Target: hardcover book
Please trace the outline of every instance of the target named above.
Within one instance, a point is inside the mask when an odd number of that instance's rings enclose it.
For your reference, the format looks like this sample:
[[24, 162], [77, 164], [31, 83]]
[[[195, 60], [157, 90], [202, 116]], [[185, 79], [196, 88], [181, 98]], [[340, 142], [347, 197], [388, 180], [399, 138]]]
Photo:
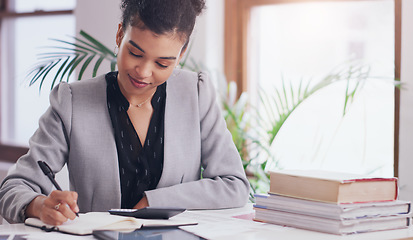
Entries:
[[334, 234], [342, 235], [376, 231], [405, 228], [410, 225], [410, 215], [404, 214], [393, 216], [368, 218], [344, 220], [336, 220], [300, 214], [267, 209], [255, 208], [256, 214], [254, 220], [262, 222], [270, 223], [316, 231]]
[[288, 197], [280, 195], [270, 194], [256, 194], [255, 197], [256, 202], [254, 206], [255, 208], [281, 211], [330, 219], [337, 220], [345, 220], [369, 218], [403, 215], [410, 215], [411, 211], [411, 203], [408, 201], [397, 200], [393, 201], [357, 203], [349, 204], [341, 204], [308, 200], [297, 198]]
[[385, 178], [365, 176], [353, 174], [314, 170], [294, 170], [290, 171], [276, 171], [270, 172], [270, 193], [325, 202], [342, 203], [368, 202], [375, 201], [390, 201], [398, 199], [398, 183], [397, 178]]

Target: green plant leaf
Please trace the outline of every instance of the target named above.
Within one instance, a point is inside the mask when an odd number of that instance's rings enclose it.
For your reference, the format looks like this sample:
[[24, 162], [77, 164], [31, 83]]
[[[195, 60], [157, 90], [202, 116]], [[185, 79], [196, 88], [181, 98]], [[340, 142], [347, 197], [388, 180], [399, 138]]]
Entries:
[[73, 72], [80, 63], [86, 56], [87, 55], [79, 55], [79, 56], [70, 68], [69, 73], [68, 71], [67, 81], [69, 81], [69, 78]]
[[60, 73], [63, 69], [69, 60], [70, 58], [70, 56], [68, 56], [65, 61], [60, 65], [62, 66], [58, 69], [57, 73], [56, 73], [51, 85], [51, 90], [55, 84], [56, 81]]
[[51, 88], [53, 88], [56, 83], [58, 78], [60, 78], [59, 83], [66, 77], [68, 82], [70, 77], [78, 66], [80, 66], [78, 81], [83, 77], [86, 70], [91, 64], [96, 55], [100, 56], [93, 67], [92, 77], [95, 77], [99, 68], [104, 60], [108, 60], [111, 65], [111, 70], [114, 71], [116, 67], [117, 59], [113, 52], [93, 37], [82, 30], [80, 32], [80, 37], [73, 37], [76, 42], [72, 42], [59, 39], [49, 39], [52, 41], [60, 45], [54, 46], [43, 47], [40, 49], [48, 49], [48, 52], [43, 52], [38, 54], [38, 60], [42, 60], [42, 63], [37, 63], [35, 67], [27, 75], [30, 79], [30, 85], [34, 85], [40, 78], [41, 82], [39, 86], [39, 91], [43, 86], [45, 81], [53, 68], [59, 68], [51, 80]]
[[87, 67], [90, 63], [92, 60], [96, 55], [95, 54], [90, 56], [89, 56], [82, 66], [79, 72], [78, 80], [81, 80], [84, 72], [85, 72], [85, 71]]
[[42, 73], [47, 65], [43, 65], [39, 66], [35, 69], [37, 69], [37, 73], [35, 74], [29, 84], [29, 86], [33, 85], [42, 74]]
[[284, 95], [283, 93], [284, 102], [285, 100], [285, 105], [284, 110], [288, 110], [289, 106], [288, 96], [287, 93], [284, 79], [282, 79], [282, 88]]
[[[61, 73], [61, 77], [60, 82], [62, 82], [64, 77], [69, 71], [72, 67], [79, 57], [79, 54], [75, 54], [75, 56], [71, 59], [69, 63], [65, 68], [62, 74]], [[67, 77], [67, 81], [69, 81], [70, 76], [68, 73]]]
[[44, 81], [48, 74], [53, 68], [54, 67], [60, 62], [60, 59], [58, 60], [54, 63], [49, 64], [49, 65], [46, 70], [43, 74], [43, 77], [40, 83], [39, 92], [41, 88], [41, 85], [42, 87]]
[[51, 39], [51, 40], [65, 44], [69, 45], [74, 47], [75, 48], [59, 47], [54, 47], [58, 49], [63, 49], [71, 51], [83, 51], [85, 53], [90, 52], [97, 53], [91, 48], [89, 48], [79, 44], [66, 41], [57, 39]]
[[96, 61], [94, 68], [93, 67], [93, 72], [92, 77], [96, 77], [97, 73], [98, 70], [101, 64], [105, 58], [102, 56]]
[[113, 57], [115, 57], [114, 53], [99, 41], [94, 38], [90, 35], [85, 32], [86, 31], [81, 30], [80, 32], [80, 36], [81, 35], [86, 39], [96, 46], [104, 53], [105, 53]]

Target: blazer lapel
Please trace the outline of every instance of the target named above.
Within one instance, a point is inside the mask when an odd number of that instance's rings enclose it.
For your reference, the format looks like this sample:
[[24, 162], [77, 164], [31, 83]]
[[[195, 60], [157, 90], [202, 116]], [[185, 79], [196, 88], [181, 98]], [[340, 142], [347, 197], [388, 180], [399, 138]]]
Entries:
[[170, 79], [167, 80], [166, 95], [164, 141], [164, 163], [162, 175], [157, 188], [170, 186], [182, 183], [185, 174], [186, 166], [188, 159], [195, 159], [199, 156], [200, 140], [198, 105], [198, 101], [196, 73], [191, 73], [183, 72], [179, 70], [175, 70]]

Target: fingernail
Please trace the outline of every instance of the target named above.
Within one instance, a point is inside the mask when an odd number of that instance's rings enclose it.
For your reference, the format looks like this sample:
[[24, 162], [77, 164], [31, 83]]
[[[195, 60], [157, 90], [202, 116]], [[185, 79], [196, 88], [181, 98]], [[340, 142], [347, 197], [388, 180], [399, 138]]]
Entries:
[[77, 205], [74, 210], [75, 212], [79, 212], [79, 207]]

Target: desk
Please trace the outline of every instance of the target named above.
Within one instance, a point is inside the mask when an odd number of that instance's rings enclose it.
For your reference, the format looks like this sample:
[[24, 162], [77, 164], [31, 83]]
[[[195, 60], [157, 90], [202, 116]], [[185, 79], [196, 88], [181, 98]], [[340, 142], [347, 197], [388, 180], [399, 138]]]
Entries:
[[[181, 216], [196, 219], [199, 223], [198, 225], [181, 227], [183, 229], [192, 232], [208, 239], [224, 240], [233, 239], [246, 240], [289, 239], [341, 240], [377, 240], [400, 239], [413, 239], [413, 227], [405, 229], [375, 232], [344, 236], [340, 236], [286, 227], [270, 224], [261, 223], [243, 219], [233, 216], [247, 216], [253, 213], [252, 204], [248, 204], [242, 208], [218, 210], [210, 210], [188, 211], [184, 212]], [[0, 225], [0, 235], [9, 234], [29, 234], [31, 239], [43, 239], [41, 240], [54, 239], [64, 240], [67, 239], [77, 239], [81, 240], [92, 239], [96, 239], [92, 236], [77, 236], [55, 232], [49, 233], [42, 232], [40, 229], [29, 227], [22, 224], [12, 224], [10, 225]]]

